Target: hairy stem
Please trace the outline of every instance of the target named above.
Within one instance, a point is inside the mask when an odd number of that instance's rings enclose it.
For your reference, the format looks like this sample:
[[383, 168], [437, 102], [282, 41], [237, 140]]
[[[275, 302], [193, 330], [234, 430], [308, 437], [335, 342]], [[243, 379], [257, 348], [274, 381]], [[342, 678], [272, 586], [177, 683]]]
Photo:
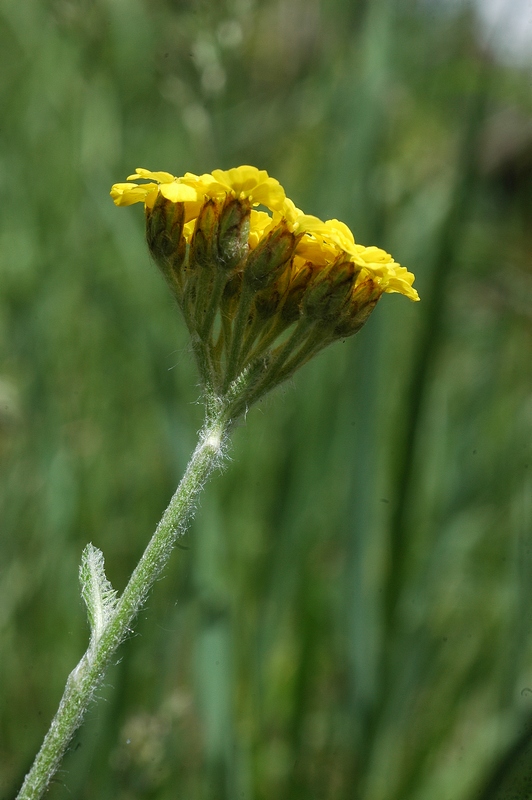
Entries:
[[176, 540], [185, 530], [194, 514], [196, 499], [206, 480], [222, 459], [222, 448], [230, 423], [224, 414], [224, 408], [218, 408], [216, 413], [211, 413], [200, 435], [200, 439], [182, 479], [116, 606], [96, 642], [92, 644], [68, 678], [62, 699], [41, 747], [18, 795], [16, 800], [37, 800], [42, 796], [59, 766], [70, 741], [79, 726], [95, 692], [104, 677], [105, 671], [119, 646], [129, 633], [131, 624], [145, 600], [153, 584], [167, 563]]

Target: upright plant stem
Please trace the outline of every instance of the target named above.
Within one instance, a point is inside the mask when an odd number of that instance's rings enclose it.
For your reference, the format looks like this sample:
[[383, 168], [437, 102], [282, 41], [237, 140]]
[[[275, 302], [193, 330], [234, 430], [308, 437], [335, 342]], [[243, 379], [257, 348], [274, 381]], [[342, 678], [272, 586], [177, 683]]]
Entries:
[[222, 459], [222, 446], [230, 424], [222, 409], [208, 419], [200, 435], [200, 439], [179, 485], [108, 621], [96, 642], [93, 642], [68, 678], [62, 699], [41, 747], [18, 795], [16, 800], [37, 800], [41, 798], [60, 764], [70, 740], [79, 726], [97, 688], [103, 679], [106, 669], [118, 647], [130, 631], [130, 626], [147, 596], [153, 584], [168, 561], [177, 537], [184, 532], [194, 513], [196, 499], [206, 480]]

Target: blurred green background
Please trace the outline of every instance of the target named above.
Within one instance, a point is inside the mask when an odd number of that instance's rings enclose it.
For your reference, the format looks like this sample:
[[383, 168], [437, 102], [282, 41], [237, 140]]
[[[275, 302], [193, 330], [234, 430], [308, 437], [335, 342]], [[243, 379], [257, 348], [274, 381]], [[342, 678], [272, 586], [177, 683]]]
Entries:
[[247, 417], [235, 434], [231, 462], [207, 487], [198, 515], [110, 671], [47, 796], [52, 800], [174, 800], [495, 800], [532, 798], [532, 268], [532, 102], [530, 65], [504, 60], [483, 33], [477, 14], [465, 4], [406, 0], [0, 0], [0, 166], [3, 194], [0, 228], [0, 798], [13, 798], [57, 707], [65, 680], [86, 647], [88, 632], [76, 578], [81, 552], [88, 540], [104, 550], [109, 578], [121, 590], [162, 512], [192, 451], [201, 421], [197, 379], [183, 324], [144, 244], [142, 208], [115, 209], [107, 193], [138, 166], [180, 174], [249, 163], [269, 170], [306, 212], [345, 220], [363, 244], [379, 244], [416, 273], [421, 304], [387, 294], [359, 336], [329, 348]]

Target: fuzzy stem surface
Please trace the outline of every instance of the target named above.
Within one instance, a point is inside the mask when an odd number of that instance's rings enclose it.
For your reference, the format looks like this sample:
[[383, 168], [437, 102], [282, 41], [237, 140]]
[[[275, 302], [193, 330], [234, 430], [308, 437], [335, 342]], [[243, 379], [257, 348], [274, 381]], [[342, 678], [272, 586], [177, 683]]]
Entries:
[[79, 726], [96, 690], [104, 677], [105, 672], [117, 649], [130, 632], [132, 623], [153, 585], [168, 561], [177, 538], [185, 531], [194, 514], [197, 497], [211, 473], [221, 463], [224, 442], [230, 425], [223, 408], [218, 407], [207, 420], [185, 473], [118, 602], [116, 608], [97, 641], [86, 652], [68, 678], [63, 696], [41, 747], [18, 795], [16, 800], [40, 800], [58, 768], [70, 741]]

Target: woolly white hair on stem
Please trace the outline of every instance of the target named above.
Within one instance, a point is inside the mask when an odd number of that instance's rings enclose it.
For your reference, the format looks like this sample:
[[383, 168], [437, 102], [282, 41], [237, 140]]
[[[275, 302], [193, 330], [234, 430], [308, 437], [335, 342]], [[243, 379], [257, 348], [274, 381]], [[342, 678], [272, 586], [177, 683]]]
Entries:
[[89, 542], [83, 551], [79, 574], [82, 596], [86, 606], [91, 632], [89, 650], [93, 652], [101, 636], [107, 625], [113, 617], [116, 610], [117, 600], [117, 594], [105, 574], [104, 557], [102, 552]]

